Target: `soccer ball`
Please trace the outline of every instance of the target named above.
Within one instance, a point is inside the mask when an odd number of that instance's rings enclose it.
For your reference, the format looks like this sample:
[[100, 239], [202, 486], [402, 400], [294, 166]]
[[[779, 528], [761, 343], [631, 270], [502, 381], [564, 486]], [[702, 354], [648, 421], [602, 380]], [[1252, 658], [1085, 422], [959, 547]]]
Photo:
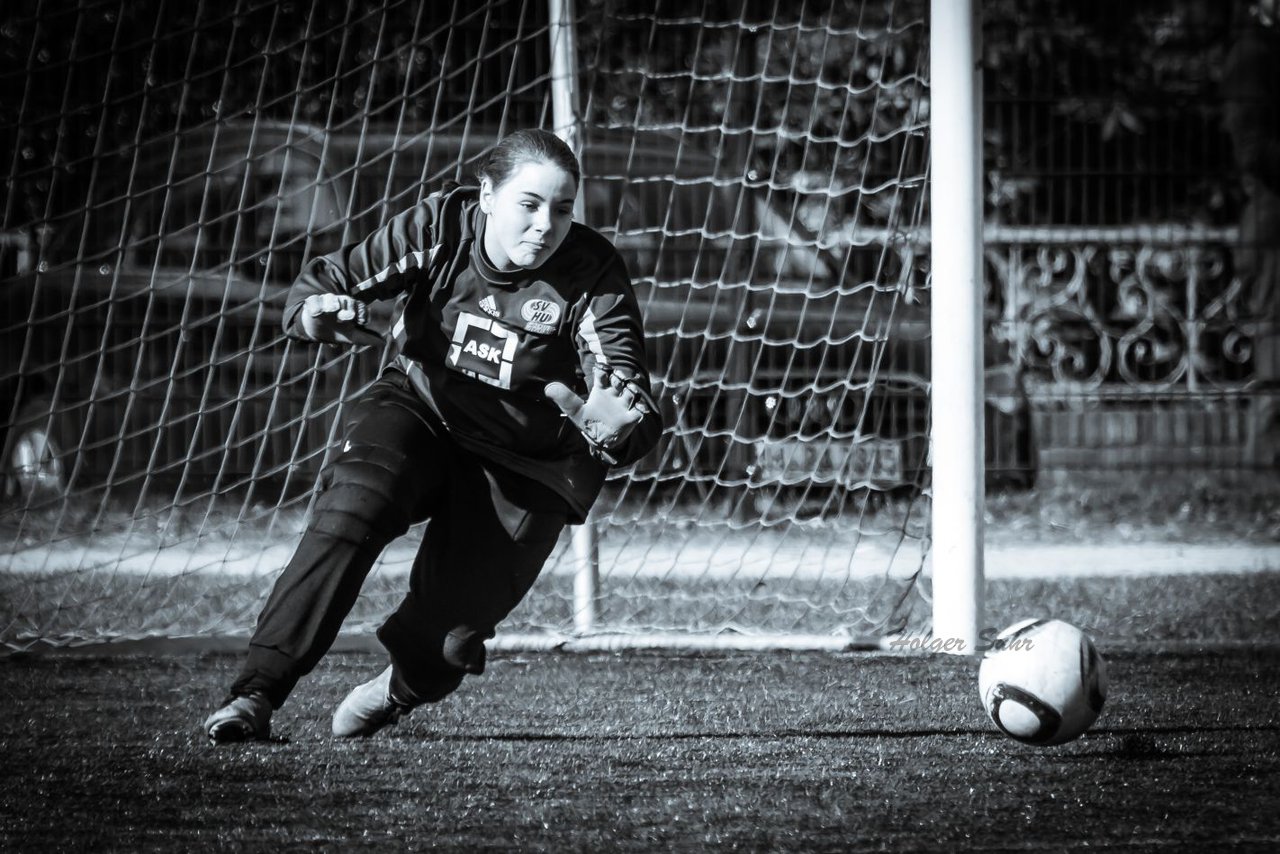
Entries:
[[1106, 665], [1088, 636], [1074, 626], [1059, 620], [1031, 619], [1014, 624], [995, 637], [979, 667], [979, 691], [984, 708], [999, 729], [1013, 739], [1038, 746], [1057, 745], [1077, 738], [1095, 721], [1103, 706], [1107, 688]]

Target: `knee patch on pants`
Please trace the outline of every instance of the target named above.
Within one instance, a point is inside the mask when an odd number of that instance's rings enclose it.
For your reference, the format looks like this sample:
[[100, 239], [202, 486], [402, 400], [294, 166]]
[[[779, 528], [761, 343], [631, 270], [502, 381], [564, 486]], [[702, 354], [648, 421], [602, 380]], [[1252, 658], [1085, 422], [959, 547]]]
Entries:
[[317, 502], [313, 528], [340, 539], [361, 542], [374, 530], [388, 539], [403, 533], [409, 526], [407, 505], [411, 502], [404, 481], [406, 455], [391, 449], [365, 445], [356, 445], [351, 447], [325, 469], [322, 480], [323, 491]]
[[446, 633], [443, 641], [442, 658], [445, 663], [467, 674], [478, 675], [483, 673], [486, 659], [485, 637], [480, 633], [468, 627], [459, 627]]

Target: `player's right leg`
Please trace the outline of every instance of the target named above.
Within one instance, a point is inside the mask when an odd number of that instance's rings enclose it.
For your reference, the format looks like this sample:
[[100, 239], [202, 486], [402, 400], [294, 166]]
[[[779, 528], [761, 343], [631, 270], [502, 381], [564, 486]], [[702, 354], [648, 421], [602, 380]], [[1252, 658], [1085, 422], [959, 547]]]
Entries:
[[316, 503], [300, 545], [276, 583], [259, 618], [245, 664], [222, 707], [205, 721], [205, 731], [215, 743], [268, 737], [270, 712], [280, 707], [301, 677], [311, 671], [331, 645], [355, 602], [365, 578], [385, 546], [425, 515], [426, 499], [435, 484], [432, 433], [415, 407], [421, 405], [395, 374], [387, 374], [358, 404], [341, 451], [324, 473], [325, 488]]
[[440, 701], [457, 689], [467, 675], [482, 674], [486, 659], [485, 642], [494, 636], [496, 626], [518, 605], [533, 584], [567, 522], [569, 507], [546, 487], [511, 473], [486, 467], [462, 449], [448, 457], [449, 482], [446, 492], [451, 500], [435, 510], [411, 572], [409, 593], [377, 634], [391, 656], [392, 664], [371, 680], [354, 688], [334, 712], [332, 731], [338, 737], [366, 737], [394, 723], [418, 705]]

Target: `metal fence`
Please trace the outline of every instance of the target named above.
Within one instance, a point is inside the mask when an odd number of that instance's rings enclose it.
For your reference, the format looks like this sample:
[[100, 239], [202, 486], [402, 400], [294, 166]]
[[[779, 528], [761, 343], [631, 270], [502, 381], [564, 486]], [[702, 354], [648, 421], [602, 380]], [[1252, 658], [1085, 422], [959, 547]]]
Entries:
[[1280, 207], [1268, 216], [1263, 208], [1280, 204], [1249, 172], [1248, 146], [1280, 143], [1276, 90], [1280, 44], [1274, 29], [1258, 25], [1247, 3], [1206, 4], [1180, 0], [1130, 4], [995, 2], [985, 2], [985, 113], [987, 176], [987, 283], [995, 337], [1009, 344], [1025, 374], [1041, 468], [1196, 467], [1244, 469], [1276, 463], [1277, 343], [1274, 245], [1280, 241]]
[[1239, 242], [1236, 228], [1158, 227], [1063, 228], [1009, 227], [991, 229], [987, 242], [990, 300], [996, 311], [995, 338], [1008, 342], [1024, 372], [1042, 468], [1183, 466], [1232, 467], [1264, 464], [1267, 402], [1275, 396], [1260, 380], [1259, 357], [1271, 328], [1252, 306], [1250, 281], [1232, 272], [1232, 250]]

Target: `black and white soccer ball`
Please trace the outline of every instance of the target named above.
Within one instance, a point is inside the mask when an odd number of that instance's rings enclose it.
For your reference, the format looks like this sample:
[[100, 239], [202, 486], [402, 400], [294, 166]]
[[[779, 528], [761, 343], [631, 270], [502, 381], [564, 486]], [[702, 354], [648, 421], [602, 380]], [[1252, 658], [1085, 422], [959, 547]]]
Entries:
[[982, 660], [979, 670], [979, 691], [983, 705], [991, 719], [1002, 732], [1018, 741], [1039, 746], [1057, 745], [1077, 738], [1093, 724], [1102, 710], [1107, 690], [1106, 664], [1088, 636], [1071, 624], [1055, 619], [1029, 619], [1012, 625], [996, 636]]

